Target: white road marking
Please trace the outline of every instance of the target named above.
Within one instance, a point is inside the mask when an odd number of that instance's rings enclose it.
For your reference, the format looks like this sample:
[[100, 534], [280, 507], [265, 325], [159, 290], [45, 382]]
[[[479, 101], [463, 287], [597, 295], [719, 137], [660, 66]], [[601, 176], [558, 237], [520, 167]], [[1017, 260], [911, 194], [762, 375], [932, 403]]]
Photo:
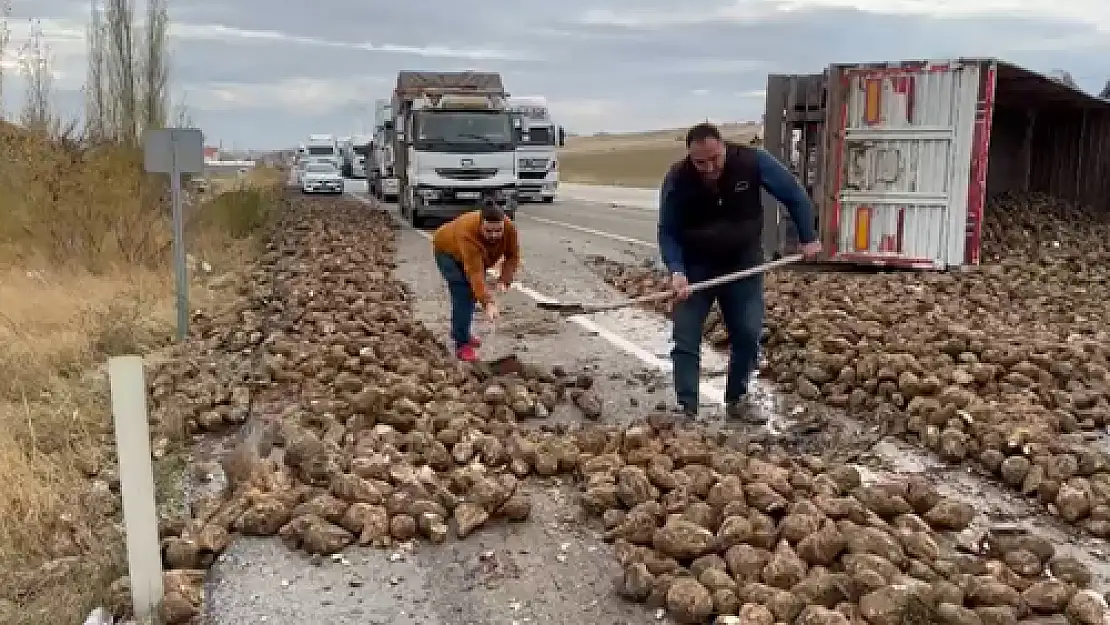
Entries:
[[[649, 351], [623, 337], [600, 326], [586, 316], [571, 316], [567, 320], [594, 334], [649, 366], [665, 372], [670, 372], [672, 368], [671, 363], [656, 356]], [[724, 406], [724, 387], [718, 383], [703, 381], [698, 385], [703, 404], [705, 399], [718, 406]], [[545, 302], [558, 301], [553, 298], [542, 294], [515, 281], [511, 287], [537, 302]], [[427, 240], [431, 239], [432, 235], [403, 222], [406, 227]], [[370, 205], [370, 200], [353, 195], [352, 197]], [[597, 233], [606, 236], [618, 236], [605, 233]]]
[[556, 200], [556, 206], [563, 203], [568, 203], [587, 204], [599, 206], [612, 210], [623, 210], [641, 212], [658, 212], [658, 208], [642, 206], [637, 206], [618, 202], [594, 199], [590, 199], [571, 197], [563, 199]]
[[559, 221], [549, 219], [527, 214], [522, 215], [518, 213], [518, 218], [523, 217], [527, 219], [578, 231], [588, 234], [599, 236], [622, 242], [649, 248], [656, 249], [657, 245], [653, 243], [629, 237]]

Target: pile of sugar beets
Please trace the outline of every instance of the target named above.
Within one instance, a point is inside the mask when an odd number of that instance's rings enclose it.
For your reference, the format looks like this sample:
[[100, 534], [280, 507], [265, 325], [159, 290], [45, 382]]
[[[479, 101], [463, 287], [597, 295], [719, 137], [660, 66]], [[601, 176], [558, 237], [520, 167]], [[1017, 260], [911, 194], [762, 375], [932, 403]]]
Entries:
[[[767, 276], [768, 316], [765, 349], [768, 362], [763, 375], [803, 397], [884, 421], [953, 463], [971, 459], [1009, 485], [1042, 502], [1062, 518], [1102, 538], [1110, 537], [1110, 456], [1091, 440], [1110, 423], [1110, 313], [1105, 301], [1110, 274], [1110, 217], [1037, 194], [999, 196], [988, 206], [982, 267], [965, 273], [778, 272]], [[597, 261], [604, 276], [617, 287], [637, 295], [660, 287], [660, 273]], [[706, 336], [717, 345], [727, 344], [727, 333], [716, 315], [707, 322]]]
[[[163, 615], [169, 623], [190, 623], [201, 612], [203, 574], [235, 534], [279, 536], [290, 548], [328, 555], [355, 544], [385, 547], [414, 539], [435, 543], [464, 538], [487, 523], [528, 521], [532, 511], [529, 483], [537, 477], [574, 476], [581, 487], [581, 507], [603, 525], [622, 567], [617, 590], [626, 598], [665, 608], [680, 623], [703, 623], [720, 614], [751, 624], [797, 623], [801, 625], [940, 623], [963, 625], [1053, 624], [1102, 625], [1104, 602], [1091, 588], [1091, 572], [1037, 535], [991, 534], [982, 550], [962, 548], [956, 534], [969, 526], [975, 514], [969, 504], [940, 496], [923, 478], [864, 485], [856, 469], [811, 456], [789, 456], [756, 446], [736, 450], [714, 434], [674, 427], [656, 416], [622, 427], [593, 423], [571, 428], [544, 427], [542, 417], [558, 403], [587, 391], [578, 377], [527, 366], [508, 375], [456, 362], [414, 316], [404, 288], [390, 273], [395, 254], [394, 230], [385, 216], [343, 199], [296, 203], [223, 317], [199, 318], [191, 344], [151, 375], [159, 421], [183, 420], [191, 432], [214, 431], [261, 419], [223, 460], [230, 488], [191, 504], [188, 514], [162, 522], [166, 591]], [[115, 584], [113, 611], [128, 612], [126, 577]], [[261, 348], [261, 368], [212, 364], [249, 356]]]

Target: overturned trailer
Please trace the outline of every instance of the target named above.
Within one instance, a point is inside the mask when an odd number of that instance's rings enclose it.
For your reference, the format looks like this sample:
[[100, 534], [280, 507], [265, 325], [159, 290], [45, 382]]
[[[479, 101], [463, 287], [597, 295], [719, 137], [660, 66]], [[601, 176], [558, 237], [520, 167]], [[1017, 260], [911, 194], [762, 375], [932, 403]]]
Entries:
[[[822, 74], [768, 76], [764, 146], [803, 180], [817, 208], [817, 226], [829, 261], [926, 269], [943, 269], [979, 264], [984, 210], [989, 198], [1006, 191], [1039, 191], [1083, 204], [1105, 206], [1110, 195], [1110, 103], [1055, 80], [999, 59], [960, 59], [956, 60], [832, 65]], [[768, 197], [765, 227], [765, 246], [768, 257], [785, 253], [796, 245], [796, 236], [785, 210]]]

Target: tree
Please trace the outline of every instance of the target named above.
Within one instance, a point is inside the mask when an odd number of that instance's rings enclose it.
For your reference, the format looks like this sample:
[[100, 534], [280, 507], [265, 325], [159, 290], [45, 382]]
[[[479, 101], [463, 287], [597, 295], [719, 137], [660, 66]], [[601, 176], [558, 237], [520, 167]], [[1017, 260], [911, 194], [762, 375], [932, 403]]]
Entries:
[[87, 60], [88, 64], [85, 88], [85, 104], [86, 138], [95, 144], [108, 139], [112, 127], [110, 106], [108, 102], [105, 74], [106, 61], [105, 56], [106, 49], [105, 36], [106, 32], [102, 7], [97, 0], [92, 0], [90, 22], [87, 28]]
[[166, 127], [172, 110], [168, 89], [169, 79], [168, 36], [169, 19], [166, 0], [147, 0], [145, 26], [141, 32], [136, 24], [133, 0], [92, 0], [92, 13], [87, 41], [89, 45], [86, 92], [86, 133], [90, 139], [137, 145], [145, 130]]
[[3, 96], [4, 92], [3, 88], [4, 84], [5, 60], [8, 46], [10, 42], [11, 35], [11, 31], [9, 27], [9, 22], [11, 15], [11, 4], [10, 0], [0, 0], [0, 120], [4, 120], [4, 103]]
[[21, 124], [28, 129], [53, 135], [57, 131], [58, 121], [51, 106], [53, 81], [51, 56], [49, 46], [46, 42], [39, 23], [36, 19], [31, 25], [30, 37], [20, 50], [19, 59], [20, 74], [24, 80], [26, 92], [20, 119]]
[[168, 12], [165, 0], [147, 0], [147, 12], [146, 29], [144, 33], [144, 53], [142, 59], [143, 72], [141, 86], [142, 110], [140, 117], [140, 132], [148, 128], [161, 128], [166, 127], [169, 115], [168, 80]]

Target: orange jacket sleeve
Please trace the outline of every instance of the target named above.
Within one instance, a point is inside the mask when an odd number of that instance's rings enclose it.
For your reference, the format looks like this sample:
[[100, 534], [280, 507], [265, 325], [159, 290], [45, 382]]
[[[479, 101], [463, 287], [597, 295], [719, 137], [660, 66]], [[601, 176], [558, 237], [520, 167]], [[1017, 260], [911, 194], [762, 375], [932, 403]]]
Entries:
[[511, 285], [516, 271], [519, 266], [521, 256], [518, 232], [514, 224], [510, 221], [506, 219], [505, 234], [504, 233], [506, 247], [501, 271], [499, 281], [506, 285]]
[[467, 229], [460, 228], [458, 234], [458, 246], [464, 271], [470, 284], [475, 300], [484, 304], [489, 302], [491, 298], [485, 284], [485, 270], [483, 256], [483, 244], [479, 232], [472, 232]]

